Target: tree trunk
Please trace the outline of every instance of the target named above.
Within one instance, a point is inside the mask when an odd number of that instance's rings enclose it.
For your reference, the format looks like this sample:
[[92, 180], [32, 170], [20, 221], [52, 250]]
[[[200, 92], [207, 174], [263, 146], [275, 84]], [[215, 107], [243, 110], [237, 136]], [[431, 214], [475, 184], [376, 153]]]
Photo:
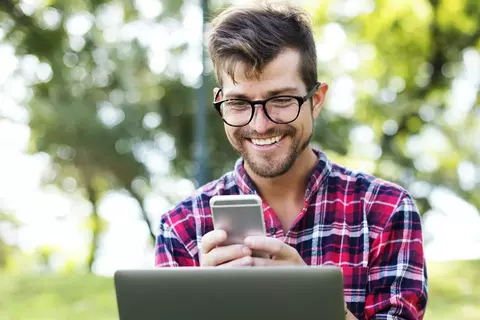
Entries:
[[138, 203], [140, 207], [141, 211], [141, 214], [143, 219], [147, 225], [149, 232], [151, 243], [153, 246], [155, 243], [156, 237], [154, 232], [153, 231], [152, 224], [148, 216], [144, 206], [143, 200], [140, 195], [135, 192], [131, 187], [127, 187], [126, 189], [131, 195]]
[[92, 235], [89, 252], [87, 259], [88, 272], [92, 273], [93, 265], [97, 257], [97, 253], [99, 246], [99, 241], [101, 230], [101, 223], [100, 218], [98, 214], [98, 200], [97, 193], [93, 187], [91, 181], [87, 181], [87, 193], [89, 201], [92, 205], [91, 222], [91, 227]]

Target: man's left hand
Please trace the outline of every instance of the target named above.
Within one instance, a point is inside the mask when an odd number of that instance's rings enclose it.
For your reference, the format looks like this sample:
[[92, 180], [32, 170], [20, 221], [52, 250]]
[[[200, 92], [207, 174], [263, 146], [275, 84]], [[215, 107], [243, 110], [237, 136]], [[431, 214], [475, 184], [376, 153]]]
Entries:
[[270, 259], [254, 257], [253, 260], [253, 266], [268, 266], [291, 265], [297, 265], [306, 266], [306, 264], [297, 251], [292, 247], [280, 240], [275, 238], [256, 236], [251, 236], [246, 238], [244, 242], [246, 246], [253, 250], [257, 250], [265, 252], [270, 255]]

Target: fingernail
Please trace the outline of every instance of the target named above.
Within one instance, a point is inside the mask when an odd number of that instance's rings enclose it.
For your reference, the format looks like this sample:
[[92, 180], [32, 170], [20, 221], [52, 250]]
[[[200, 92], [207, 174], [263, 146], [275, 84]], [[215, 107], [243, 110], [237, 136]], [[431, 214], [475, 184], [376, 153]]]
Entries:
[[243, 251], [244, 254], [250, 255], [251, 254], [251, 250], [247, 247], [243, 247], [242, 251]]
[[244, 241], [244, 242], [247, 246], [251, 246], [253, 243], [252, 239], [250, 238], [246, 238]]

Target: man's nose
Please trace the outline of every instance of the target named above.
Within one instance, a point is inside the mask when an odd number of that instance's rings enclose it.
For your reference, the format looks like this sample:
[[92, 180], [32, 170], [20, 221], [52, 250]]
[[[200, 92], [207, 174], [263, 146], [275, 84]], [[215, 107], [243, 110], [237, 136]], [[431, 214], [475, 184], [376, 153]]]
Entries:
[[251, 122], [251, 124], [257, 133], [264, 133], [271, 129], [271, 128], [275, 126], [275, 123], [270, 120], [266, 114], [264, 109], [262, 105], [256, 105], [255, 108], [254, 112], [254, 116]]

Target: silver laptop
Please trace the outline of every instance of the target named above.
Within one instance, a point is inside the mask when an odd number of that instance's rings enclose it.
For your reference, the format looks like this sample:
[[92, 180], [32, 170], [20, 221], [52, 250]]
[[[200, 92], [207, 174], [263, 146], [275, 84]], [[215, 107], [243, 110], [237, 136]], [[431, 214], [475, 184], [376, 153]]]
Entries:
[[172, 319], [179, 320], [263, 320], [268, 319], [283, 320], [304, 319], [345, 320], [342, 270], [335, 267], [298, 267], [221, 268], [184, 268], [165, 268], [149, 270], [120, 270], [115, 273], [114, 278], [120, 320]]

